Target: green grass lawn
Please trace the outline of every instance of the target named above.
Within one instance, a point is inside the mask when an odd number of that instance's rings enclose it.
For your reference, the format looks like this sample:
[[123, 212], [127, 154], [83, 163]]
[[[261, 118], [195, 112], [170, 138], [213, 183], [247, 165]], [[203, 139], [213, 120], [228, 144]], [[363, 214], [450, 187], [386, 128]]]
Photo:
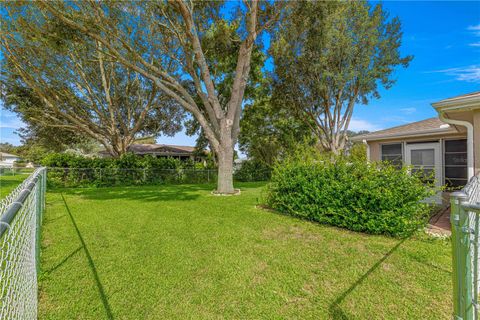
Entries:
[[241, 184], [241, 196], [217, 197], [210, 194], [213, 186], [190, 185], [60, 190], [49, 192], [42, 236], [42, 268], [39, 313], [40, 319], [340, 319], [451, 319], [451, 249], [448, 241], [428, 239], [421, 236], [405, 240], [356, 233], [316, 224], [255, 208], [262, 193], [262, 184]]
[[30, 175], [28, 174], [19, 174], [15, 175], [10, 175], [0, 176], [0, 200], [4, 198], [6, 196], [18, 186], [24, 180]]

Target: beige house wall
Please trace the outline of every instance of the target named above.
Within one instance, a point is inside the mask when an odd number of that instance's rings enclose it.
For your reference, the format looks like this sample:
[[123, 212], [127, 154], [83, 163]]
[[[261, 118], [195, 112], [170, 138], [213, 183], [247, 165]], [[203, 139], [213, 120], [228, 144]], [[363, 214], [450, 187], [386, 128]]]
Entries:
[[[441, 135], [429, 135], [418, 137], [401, 138], [376, 140], [368, 141], [370, 160], [373, 161], [381, 161], [381, 145], [384, 144], [394, 143], [413, 142], [429, 141], [443, 139], [466, 138], [466, 128], [463, 126], [455, 126], [459, 133], [455, 134]], [[473, 124], [474, 130], [474, 158], [475, 174], [480, 173], [480, 108], [475, 110], [457, 112], [449, 112], [446, 114], [447, 118], [457, 120], [467, 121]]]
[[369, 141], [368, 143], [370, 154], [370, 160], [373, 161], [379, 161], [381, 160], [381, 156], [380, 143], [377, 141]]
[[[467, 121], [473, 124], [474, 131], [473, 133], [474, 139], [473, 137], [474, 147], [474, 160], [475, 174], [480, 173], [480, 109], [475, 110], [456, 112], [447, 112], [447, 118], [457, 120]], [[457, 126], [457, 128], [463, 132], [466, 132], [466, 128], [463, 126]]]
[[480, 110], [475, 110], [473, 115], [474, 133], [474, 153], [475, 169], [475, 173], [480, 173]]
[[[435, 140], [439, 141], [441, 139], [445, 140], [450, 139], [461, 139], [466, 138], [466, 133], [460, 132], [462, 133], [456, 133], [445, 135], [447, 134], [439, 135], [431, 135], [420, 137], [412, 137], [404, 138], [388, 139], [372, 141], [367, 142], [369, 147], [370, 155], [370, 161], [381, 161], [381, 147], [383, 144], [415, 142], [430, 142]], [[478, 114], [478, 123], [480, 126], [480, 111]], [[478, 131], [479, 139], [480, 142], [480, 129], [476, 131]]]

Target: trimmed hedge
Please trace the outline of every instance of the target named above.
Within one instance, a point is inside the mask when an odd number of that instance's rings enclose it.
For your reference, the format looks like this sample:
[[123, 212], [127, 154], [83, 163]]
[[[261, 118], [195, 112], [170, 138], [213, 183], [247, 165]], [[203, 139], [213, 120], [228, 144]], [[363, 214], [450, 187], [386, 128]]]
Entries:
[[317, 159], [290, 159], [276, 165], [273, 172], [271, 182], [267, 187], [266, 198], [266, 205], [278, 211], [322, 223], [357, 231], [375, 234], [385, 234], [395, 236], [407, 236], [426, 225], [430, 211], [430, 205], [419, 201], [435, 194], [433, 186], [424, 184], [420, 176], [410, 174], [408, 168], [398, 169], [387, 163], [369, 162], [341, 157], [336, 157], [321, 160]]
[[102, 158], [86, 157], [74, 154], [66, 153], [51, 153], [41, 160], [41, 165], [48, 167], [71, 168], [111, 168], [124, 169], [143, 168], [170, 169], [175, 169], [184, 166], [191, 166], [191, 164], [182, 163], [180, 160], [172, 158], [158, 158], [148, 155], [140, 157], [132, 153], [123, 154], [120, 158]]
[[47, 155], [42, 161], [42, 165], [48, 167], [48, 182], [50, 186], [59, 187], [105, 186], [158, 184], [169, 183], [198, 183], [215, 182], [217, 174], [216, 170], [199, 170], [195, 168], [195, 163], [191, 161], [182, 161], [172, 158], [158, 158], [148, 155], [140, 157], [130, 153], [124, 155], [119, 158], [90, 158], [72, 154], [60, 153]]
[[272, 169], [266, 165], [258, 161], [252, 160], [244, 161], [239, 169], [235, 171], [234, 176], [234, 180], [244, 182], [259, 181], [268, 181], [271, 177]]

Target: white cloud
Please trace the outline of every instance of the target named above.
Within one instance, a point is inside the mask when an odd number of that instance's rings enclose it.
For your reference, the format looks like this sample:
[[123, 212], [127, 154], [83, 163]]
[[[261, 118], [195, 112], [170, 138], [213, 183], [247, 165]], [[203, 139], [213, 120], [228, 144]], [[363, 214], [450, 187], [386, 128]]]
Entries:
[[17, 118], [9, 117], [1, 117], [0, 120], [0, 128], [17, 129], [18, 129], [25, 126], [25, 125], [22, 121]]
[[352, 131], [358, 131], [362, 130], [375, 131], [383, 129], [377, 125], [370, 122], [366, 120], [356, 118], [352, 118], [350, 122], [349, 127], [348, 129]]
[[479, 24], [471, 26], [468, 27], [467, 30], [472, 31], [480, 31], [480, 22]]
[[399, 110], [404, 114], [409, 115], [410, 115], [416, 112], [417, 110], [417, 109], [413, 107], [409, 107], [407, 108], [403, 108]]
[[[474, 25], [467, 27], [467, 30], [475, 36], [473, 37], [480, 37], [480, 22], [478, 25]], [[480, 42], [476, 41], [477, 42], [469, 43], [469, 46], [474, 47], [480, 47]]]
[[480, 23], [474, 26], [468, 26], [467, 30], [472, 31], [480, 31]]
[[455, 80], [468, 82], [479, 83], [480, 83], [480, 65], [471, 65], [469, 66], [445, 69], [434, 71], [432, 72], [442, 73], [444, 74], [455, 78]]
[[480, 23], [477, 25], [475, 25], [467, 27], [467, 30], [474, 34], [475, 36], [480, 37]]

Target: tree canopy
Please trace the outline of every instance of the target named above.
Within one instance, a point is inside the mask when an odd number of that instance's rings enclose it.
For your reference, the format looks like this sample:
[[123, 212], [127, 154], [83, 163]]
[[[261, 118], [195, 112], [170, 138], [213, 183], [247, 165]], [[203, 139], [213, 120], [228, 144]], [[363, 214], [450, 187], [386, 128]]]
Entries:
[[43, 12], [30, 4], [11, 3], [7, 7], [6, 23], [0, 39], [4, 55], [0, 80], [5, 107], [17, 113], [30, 126], [22, 133], [27, 136], [34, 136], [41, 139], [48, 135], [52, 140], [78, 142], [79, 133], [102, 144], [111, 155], [118, 156], [124, 153], [137, 136], [149, 134], [154, 135], [165, 134], [172, 135], [180, 129], [183, 110], [175, 101], [163, 93], [146, 78], [134, 72], [109, 58], [101, 49], [102, 44], [83, 35], [55, 19], [45, 19]]
[[[37, 2], [33, 5], [38, 7], [47, 18], [61, 22], [64, 29], [84, 35], [96, 43], [98, 51], [124, 67], [150, 80], [158, 90], [172, 98], [198, 121], [210, 145], [217, 155], [219, 171], [217, 191], [221, 193], [233, 193], [233, 151], [238, 138], [242, 105], [250, 73], [253, 48], [260, 33], [271, 26], [276, 20], [285, 6], [285, 2], [272, 2], [246, 1], [235, 3], [233, 14], [224, 14], [225, 4], [219, 1], [179, 1], [111, 2]], [[229, 55], [229, 59], [218, 60], [225, 55]], [[201, 104], [197, 103], [196, 96], [201, 100]]]
[[253, 159], [271, 168], [274, 163], [295, 151], [296, 149], [306, 145], [312, 145], [316, 143], [316, 138], [312, 133], [309, 127], [300, 120], [292, 116], [290, 111], [272, 102], [270, 86], [264, 85], [264, 95], [258, 95], [255, 100], [245, 105], [241, 122], [241, 132], [239, 138], [239, 149]]
[[407, 67], [412, 56], [401, 56], [400, 49], [402, 33], [399, 18], [390, 19], [380, 3], [373, 6], [364, 1], [299, 1], [294, 4], [274, 37], [271, 52], [274, 59], [274, 102], [282, 105], [307, 124], [318, 138], [323, 148], [336, 153], [345, 147], [348, 127], [356, 104], [367, 104], [370, 98], [380, 98], [379, 87], [389, 88], [395, 83], [394, 72], [397, 66]]
[[[161, 1], [45, 1], [8, 3], [2, 18], [3, 27], [0, 43], [4, 55], [3, 68], [0, 80], [6, 107], [20, 114], [29, 127], [24, 135], [39, 137], [52, 134], [50, 128], [63, 135], [59, 138], [74, 141], [79, 133], [89, 136], [105, 146], [112, 155], [120, 155], [138, 138], [178, 132], [186, 116], [188, 133], [199, 133], [198, 149], [209, 146], [215, 154], [219, 172], [217, 190], [221, 193], [233, 193], [233, 169], [234, 147], [238, 141], [242, 150], [271, 166], [275, 158], [301, 142], [318, 142], [322, 149], [337, 153], [347, 145], [349, 125], [355, 105], [368, 103], [370, 99], [379, 97], [380, 88], [389, 88], [395, 83], [394, 72], [400, 66], [406, 67], [412, 58], [400, 54], [401, 32], [399, 19], [388, 16], [380, 4], [372, 5], [364, 1], [301, 1], [295, 2], [246, 0], [242, 2], [165, 0]], [[263, 66], [269, 53], [273, 59], [272, 81], [266, 84]], [[270, 29], [271, 49], [265, 53], [261, 33]]]

